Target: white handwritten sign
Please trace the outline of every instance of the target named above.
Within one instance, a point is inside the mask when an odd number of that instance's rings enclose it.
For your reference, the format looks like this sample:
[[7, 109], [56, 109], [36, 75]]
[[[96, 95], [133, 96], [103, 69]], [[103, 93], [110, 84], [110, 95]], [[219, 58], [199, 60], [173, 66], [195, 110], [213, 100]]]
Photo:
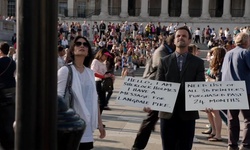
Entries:
[[247, 96], [246, 90], [245, 81], [224, 81], [222, 82], [186, 82], [185, 85], [186, 107], [187, 112], [188, 111], [195, 110], [203, 110], [207, 108], [213, 108], [214, 110], [231, 109], [249, 109], [248, 101]]
[[155, 110], [167, 112], [172, 112], [174, 107], [178, 92], [180, 84], [178, 83], [166, 82], [151, 80], [136, 78], [130, 77], [126, 77], [119, 93], [119, 94], [116, 99], [118, 103], [125, 105], [137, 107], [149, 107], [153, 110]]

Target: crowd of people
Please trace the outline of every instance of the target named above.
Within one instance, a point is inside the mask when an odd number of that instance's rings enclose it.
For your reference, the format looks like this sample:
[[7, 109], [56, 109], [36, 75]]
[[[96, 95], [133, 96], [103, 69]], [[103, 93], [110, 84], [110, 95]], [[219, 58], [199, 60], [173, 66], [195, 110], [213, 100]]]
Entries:
[[[199, 27], [194, 31], [186, 24], [182, 25], [171, 23], [167, 26], [150, 22], [144, 26], [142, 23], [132, 23], [126, 22], [114, 24], [110, 22], [107, 24], [102, 20], [99, 25], [96, 21], [91, 27], [85, 20], [82, 24], [74, 22], [70, 23], [64, 22], [58, 24], [58, 95], [64, 96], [68, 73], [68, 68], [65, 66], [69, 64], [73, 71], [72, 89], [74, 94], [74, 108], [79, 115], [87, 122], [87, 127], [81, 139], [79, 148], [80, 150], [91, 149], [94, 147], [93, 131], [98, 128], [100, 132], [100, 138], [105, 138], [105, 126], [102, 122], [101, 117], [103, 110], [111, 110], [108, 103], [113, 91], [105, 91], [102, 87], [102, 81], [107, 78], [111, 78], [114, 84], [115, 80], [114, 72], [121, 69], [121, 78], [129, 75], [134, 76], [134, 72], [138, 67], [145, 66], [145, 70], [143, 78], [147, 79], [172, 82], [176, 82], [181, 84], [177, 99], [173, 113], [169, 113], [153, 111], [149, 108], [144, 108], [144, 112], [148, 112], [148, 116], [142, 123], [131, 149], [135, 150], [144, 149], [146, 146], [152, 130], [160, 117], [161, 135], [164, 150], [172, 149], [185, 150], [191, 150], [195, 137], [194, 133], [195, 129], [195, 120], [199, 118], [198, 111], [185, 112], [185, 90], [184, 86], [186, 81], [205, 81], [209, 82], [224, 81], [245, 80], [248, 92], [248, 98], [249, 100], [250, 88], [249, 78], [250, 70], [249, 54], [250, 40], [249, 34], [250, 27], [235, 28], [232, 33], [227, 27], [224, 31], [221, 27], [217, 33], [215, 29], [208, 26], [201, 31]], [[229, 150], [237, 150], [239, 137], [238, 135], [239, 127], [237, 119], [239, 111], [228, 111], [229, 116], [225, 118], [227, 111], [219, 110], [207, 109], [208, 118], [211, 129], [204, 131], [204, 134], [209, 134], [208, 141], [221, 141], [221, 133], [222, 119], [229, 125]], [[6, 47], [7, 43], [1, 44], [0, 51], [0, 61], [6, 63], [0, 69], [0, 90], [16, 87], [14, 83], [8, 85], [5, 80], [7, 73], [10, 80], [14, 75], [16, 59], [15, 53], [16, 43], [16, 35], [13, 35], [12, 40], [13, 47]], [[250, 149], [248, 125], [250, 120], [248, 116], [250, 110], [247, 110], [242, 113], [245, 120], [246, 128], [244, 132], [241, 150], [246, 150]], [[208, 46], [209, 49], [207, 58], [210, 64], [208, 69], [205, 74], [204, 62], [199, 57], [199, 48], [195, 43], [202, 43]], [[0, 139], [1, 146], [12, 142], [14, 137], [10, 136], [10, 141], [7, 142]], [[8, 121], [4, 126], [8, 126], [15, 120], [3, 120], [0, 123]], [[8, 62], [7, 57], [14, 61]], [[13, 109], [10, 114], [13, 118]], [[0, 106], [4, 107], [1, 100]], [[7, 133], [1, 133], [1, 137]], [[12, 102], [11, 106], [16, 106]], [[179, 125], [183, 126], [177, 129]], [[13, 63], [12, 67], [9, 66]]]
[[[179, 29], [179, 24], [170, 24], [168, 27], [162, 26], [159, 22], [156, 26], [150, 22], [143, 28], [143, 24], [131, 23], [125, 22], [122, 24], [115, 24], [110, 22], [106, 27], [105, 23], [102, 20], [99, 26], [96, 21], [92, 28], [94, 53], [98, 53], [100, 50], [107, 49], [111, 56], [113, 67], [111, 67], [113, 72], [121, 68], [121, 77], [125, 77], [128, 73], [141, 66], [146, 66], [143, 78], [171, 81], [174, 79], [167, 79], [164, 76], [159, 79], [157, 79], [157, 73], [161, 57], [171, 55], [173, 52], [177, 58], [177, 63], [179, 63], [178, 58], [178, 54], [182, 52], [183, 49], [179, 46], [179, 52], [175, 52], [178, 48], [177, 46], [179, 41], [174, 40], [179, 38], [176, 33]], [[199, 48], [195, 43], [201, 43], [206, 45], [210, 50], [207, 54], [207, 59], [210, 65], [205, 74], [204, 78], [200, 75], [201, 78], [193, 81], [205, 81], [210, 82], [221, 81], [221, 71], [224, 58], [226, 53], [227, 53], [239, 45], [235, 44], [237, 35], [242, 34], [249, 34], [250, 30], [250, 27], [235, 27], [232, 33], [230, 31], [227, 27], [224, 31], [221, 27], [217, 34], [215, 29], [208, 26], [201, 31], [199, 27], [194, 31], [184, 23], [185, 29], [181, 29], [180, 37], [184, 34], [182, 30], [187, 31], [189, 41], [187, 47], [187, 52], [195, 56], [199, 56]], [[198, 139], [194, 136], [194, 122], [192, 121], [198, 118], [196, 113], [187, 117], [193, 118], [187, 122], [181, 117], [184, 113], [182, 115], [177, 113], [174, 120], [170, 119], [172, 116], [169, 117], [163, 113], [145, 108], [144, 110], [148, 113], [148, 117], [144, 119], [139, 130], [132, 148], [134, 150], [145, 148], [156, 123], [159, 115], [161, 119], [161, 134], [163, 142], [163, 149], [191, 149], [193, 142]], [[209, 109], [204, 111], [206, 111], [208, 116], [209, 130], [201, 132], [204, 134], [208, 134], [208, 141], [215, 142], [222, 141], [221, 133], [222, 123], [222, 119], [230, 128], [230, 121], [228, 121], [227, 112], [226, 110], [217, 110]], [[89, 39], [91, 27], [85, 21], [83, 25], [78, 24], [79, 29], [76, 29], [76, 36], [77, 32]], [[179, 140], [178, 135], [179, 131], [169, 130], [180, 124], [186, 124], [185, 131], [181, 131], [181, 134], [188, 131], [186, 139]], [[61, 24], [59, 27], [59, 35], [68, 34], [68, 38], [72, 36], [70, 32], [68, 33], [63, 32], [62, 27], [66, 24]], [[177, 100], [182, 106], [183, 99], [181, 95]], [[186, 50], [184, 50], [184, 60], [180, 61], [187, 61]], [[177, 142], [185, 142], [180, 146], [173, 145]], [[180, 105], [177, 111], [185, 112]], [[234, 145], [228, 145], [230, 150], [235, 147], [235, 142]], [[204, 75], [204, 69], [198, 68], [200, 72]], [[82, 32], [80, 31], [84, 30], [82, 26], [87, 26], [84, 28], [88, 31]], [[175, 134], [176, 139], [172, 136], [168, 137], [165, 135], [172, 135]], [[248, 145], [243, 144], [243, 148], [248, 148]], [[174, 81], [184, 83], [185, 79], [182, 81]], [[103, 108], [103, 103], [99, 108]], [[174, 75], [178, 75], [177, 71]], [[160, 114], [164, 114], [163, 118]], [[171, 126], [167, 126], [170, 122]]]

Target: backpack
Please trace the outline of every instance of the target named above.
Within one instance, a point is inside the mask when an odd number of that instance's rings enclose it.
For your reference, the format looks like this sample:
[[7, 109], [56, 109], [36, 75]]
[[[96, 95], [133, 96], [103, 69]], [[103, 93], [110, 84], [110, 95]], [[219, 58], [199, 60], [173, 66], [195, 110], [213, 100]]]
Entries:
[[146, 63], [145, 69], [143, 75], [143, 79], [150, 79], [154, 80], [154, 76], [155, 78], [154, 74], [156, 73], [157, 69], [158, 68], [153, 68], [152, 65], [153, 61], [151, 56], [150, 59], [149, 57]]
[[108, 92], [114, 91], [113, 90], [113, 81], [111, 77], [107, 77], [109, 78], [104, 78], [101, 83], [102, 90]]
[[[143, 79], [149, 79], [154, 80], [156, 75], [157, 69], [157, 67], [153, 67], [152, 65], [153, 61], [153, 57], [152, 57], [148, 58], [148, 59], [146, 63], [145, 69], [143, 75]], [[168, 55], [174, 52], [173, 51], [167, 44], [164, 44], [165, 49], [169, 52], [168, 53], [167, 55]]]

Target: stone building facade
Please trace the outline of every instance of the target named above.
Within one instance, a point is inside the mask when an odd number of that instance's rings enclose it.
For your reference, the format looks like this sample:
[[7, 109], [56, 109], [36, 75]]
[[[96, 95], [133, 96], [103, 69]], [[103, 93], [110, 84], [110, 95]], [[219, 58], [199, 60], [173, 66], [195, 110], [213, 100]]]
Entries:
[[[174, 18], [179, 17], [189, 20], [194, 18], [203, 19], [208, 19], [212, 21], [220, 19], [233, 19], [244, 18], [244, 20], [250, 20], [250, 0], [59, 0], [58, 6], [59, 8], [59, 16], [68, 17], [80, 18], [111, 19], [111, 20], [123, 18], [131, 18], [136, 17], [144, 20], [149, 18], [155, 20], [170, 20]], [[0, 15], [9, 16], [15, 16], [16, 14], [15, 10], [16, 0], [0, 0]]]
[[[106, 22], [113, 22], [115, 23], [127, 21], [131, 23], [134, 22], [139, 22], [145, 25], [149, 22], [155, 23], [160, 22], [164, 24], [179, 22], [180, 24], [185, 23], [194, 29], [198, 27], [202, 28], [208, 25], [217, 29], [220, 27], [233, 29], [236, 26], [240, 27], [245, 26], [250, 26], [250, 0], [58, 0], [58, 10], [59, 18], [63, 21], [76, 21], [82, 23], [85, 19], [92, 26], [96, 20], [99, 23], [102, 19]], [[16, 0], [0, 0], [0, 16], [16, 16]]]

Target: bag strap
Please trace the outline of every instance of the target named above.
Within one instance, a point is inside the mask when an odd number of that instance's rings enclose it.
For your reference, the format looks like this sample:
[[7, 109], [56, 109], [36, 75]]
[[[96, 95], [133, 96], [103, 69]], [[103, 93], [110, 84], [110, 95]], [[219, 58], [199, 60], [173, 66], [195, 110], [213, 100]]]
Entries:
[[164, 47], [168, 50], [168, 54], [174, 53], [173, 52], [173, 50], [166, 44], [164, 44]]
[[72, 108], [73, 108], [73, 100], [72, 85], [73, 76], [72, 73], [73, 75], [72, 70], [70, 63], [69, 65], [66, 65], [69, 71], [68, 73], [67, 84], [66, 82], [65, 94], [68, 89], [70, 96], [69, 103], [69, 107]]
[[8, 69], [10, 66], [12, 62], [12, 59], [10, 57], [10, 61], [7, 67], [0, 75], [0, 76], [4, 74]]

